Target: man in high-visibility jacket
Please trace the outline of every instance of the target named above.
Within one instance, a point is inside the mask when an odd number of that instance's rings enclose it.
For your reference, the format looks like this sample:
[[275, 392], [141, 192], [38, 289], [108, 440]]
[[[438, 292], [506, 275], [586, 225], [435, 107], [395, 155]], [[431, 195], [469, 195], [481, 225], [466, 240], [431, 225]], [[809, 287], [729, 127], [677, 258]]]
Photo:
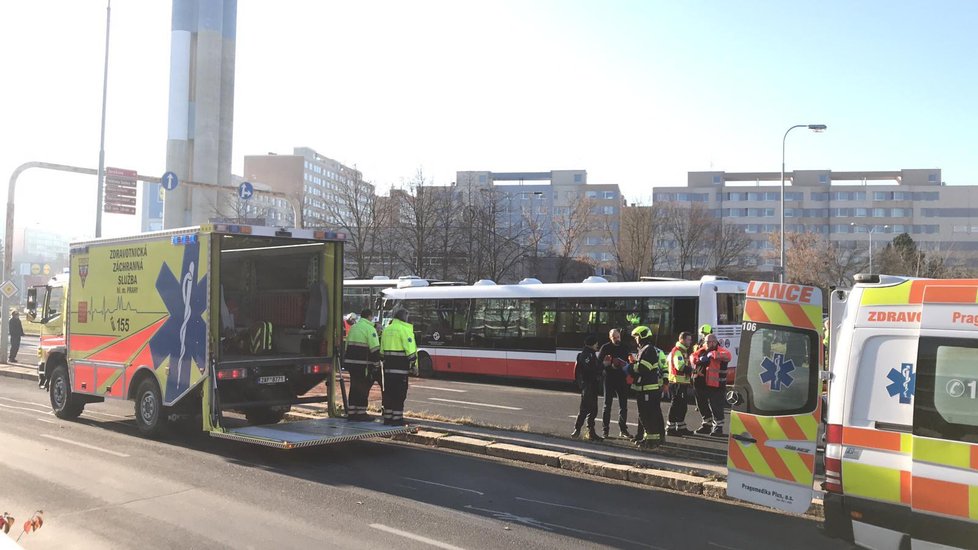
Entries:
[[681, 436], [690, 435], [694, 433], [687, 429], [685, 419], [688, 407], [688, 392], [692, 367], [689, 359], [690, 349], [693, 343], [693, 335], [689, 332], [680, 332], [678, 340], [668, 356], [667, 360], [669, 368], [668, 379], [672, 400], [668, 415], [667, 430], [667, 435]]
[[378, 369], [380, 357], [380, 341], [372, 321], [372, 310], [364, 309], [361, 313], [359, 319], [351, 326], [346, 338], [346, 345], [344, 359], [344, 365], [350, 376], [350, 385], [348, 419], [356, 421], [368, 421], [368, 397], [375, 381], [380, 383], [380, 374]]
[[413, 325], [408, 323], [408, 312], [404, 309], [399, 309], [394, 312], [392, 321], [384, 330], [381, 336], [381, 348], [380, 353], [383, 360], [383, 409], [384, 425], [404, 425], [403, 410], [408, 388], [408, 374], [417, 356], [417, 347], [415, 342]]
[[717, 338], [713, 333], [706, 337], [706, 344], [693, 353], [691, 359], [694, 366], [693, 379], [698, 409], [703, 419], [702, 425], [694, 433], [720, 437], [724, 437], [723, 431], [727, 365], [732, 357], [727, 349], [719, 345]]
[[646, 448], [656, 447], [665, 441], [665, 427], [661, 407], [661, 400], [666, 373], [668, 368], [665, 354], [653, 345], [653, 332], [648, 326], [637, 326], [632, 332], [639, 349], [634, 363], [628, 366], [634, 380], [630, 388], [638, 394], [636, 398], [640, 420], [635, 443]]

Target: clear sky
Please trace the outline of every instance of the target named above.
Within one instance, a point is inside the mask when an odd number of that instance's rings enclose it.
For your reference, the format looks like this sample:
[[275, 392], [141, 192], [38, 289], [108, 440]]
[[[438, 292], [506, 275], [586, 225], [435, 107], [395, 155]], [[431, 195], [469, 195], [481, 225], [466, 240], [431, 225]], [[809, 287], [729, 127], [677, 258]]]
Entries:
[[[587, 169], [590, 183], [617, 183], [631, 200], [649, 199], [653, 186], [685, 184], [687, 170], [779, 171], [782, 133], [794, 123], [826, 123], [830, 129], [822, 135], [796, 129], [788, 139], [787, 166], [791, 169], [876, 170], [941, 167], [947, 184], [978, 184], [974, 138], [978, 122], [978, 3], [963, 1], [626, 1], [524, 0], [502, 1], [239, 0], [232, 172], [241, 174], [244, 154], [291, 153], [293, 146], [306, 146], [360, 170], [382, 190], [411, 177], [419, 167], [436, 185], [453, 182], [456, 170], [528, 171]], [[7, 181], [16, 165], [33, 160], [97, 167], [105, 24], [105, 0], [33, 0], [0, 3], [0, 180]], [[167, 0], [114, 0], [112, 10], [105, 164], [159, 176], [165, 168], [171, 3]], [[43, 223], [82, 238], [94, 233], [95, 178], [31, 171], [19, 178], [16, 225]], [[105, 235], [138, 231], [135, 216], [105, 215]]]

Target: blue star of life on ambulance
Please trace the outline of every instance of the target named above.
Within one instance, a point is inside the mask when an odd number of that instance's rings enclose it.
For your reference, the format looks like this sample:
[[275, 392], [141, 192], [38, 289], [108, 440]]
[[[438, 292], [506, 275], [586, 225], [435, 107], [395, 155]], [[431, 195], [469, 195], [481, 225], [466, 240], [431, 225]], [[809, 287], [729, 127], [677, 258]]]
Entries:
[[899, 396], [899, 402], [902, 404], [910, 404], [915, 388], [915, 375], [912, 363], [902, 363], [900, 369], [892, 368], [887, 374], [887, 378], [891, 383], [885, 387], [890, 397]]
[[790, 373], [795, 370], [795, 366], [792, 360], [785, 361], [784, 355], [775, 353], [773, 357], [765, 357], [761, 364], [763, 370], [760, 374], [760, 379], [762, 383], [769, 384], [771, 391], [778, 392], [785, 388], [790, 387], [793, 382], [793, 378]]
[[207, 276], [197, 278], [200, 271], [199, 242], [185, 245], [179, 277], [172, 272], [170, 266], [164, 261], [157, 278], [156, 287], [170, 315], [149, 342], [155, 370], [169, 357], [169, 372], [164, 393], [164, 402], [172, 402], [190, 388], [192, 366], [194, 361], [202, 374], [205, 366], [205, 348], [207, 333], [206, 325], [202, 316], [206, 308]]

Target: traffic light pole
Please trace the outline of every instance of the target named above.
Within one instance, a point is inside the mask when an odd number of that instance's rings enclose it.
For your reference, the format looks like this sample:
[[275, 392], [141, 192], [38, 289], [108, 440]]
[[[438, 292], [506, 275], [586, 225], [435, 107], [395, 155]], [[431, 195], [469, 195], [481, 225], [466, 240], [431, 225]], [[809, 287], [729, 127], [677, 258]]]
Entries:
[[[12, 258], [15, 211], [14, 201], [17, 181], [20, 175], [28, 169], [35, 168], [89, 175], [96, 175], [100, 172], [95, 169], [37, 161], [25, 163], [17, 167], [12, 174], [8, 186], [8, 195], [5, 228], [3, 246], [3, 253], [2, 280], [12, 280], [15, 275]], [[8, 353], [9, 340], [8, 325], [7, 319], [10, 313], [11, 301], [4, 295], [0, 293], [0, 353]], [[292, 208], [297, 227], [301, 226], [300, 209], [295, 198], [281, 192], [263, 191], [267, 195], [285, 199]], [[194, 182], [181, 182], [182, 185], [230, 191], [235, 191], [236, 187], [222, 186], [213, 184]], [[135, 180], [149, 183], [160, 183], [162, 178], [138, 175]], [[97, 211], [100, 220], [103, 208], [101, 192], [98, 198]], [[19, 291], [26, 292], [26, 288]]]

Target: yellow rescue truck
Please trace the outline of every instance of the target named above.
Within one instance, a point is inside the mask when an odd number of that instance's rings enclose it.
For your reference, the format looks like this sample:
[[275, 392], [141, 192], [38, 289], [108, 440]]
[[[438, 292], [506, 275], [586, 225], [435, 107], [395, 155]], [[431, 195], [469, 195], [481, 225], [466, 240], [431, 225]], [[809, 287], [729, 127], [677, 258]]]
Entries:
[[[820, 371], [822, 295], [818, 288], [754, 281], [748, 287], [741, 344], [741, 359], [734, 387], [727, 396], [733, 407], [728, 452], [728, 495], [798, 514], [807, 510], [815, 493], [813, 481], [821, 457], [816, 451], [820, 422], [825, 425], [824, 490], [825, 534], [871, 549], [978, 548], [978, 280], [933, 280], [863, 274], [851, 289], [833, 289], [829, 295], [830, 329], [828, 370]], [[828, 381], [827, 401], [822, 401], [823, 382]]]
[[[39, 377], [49, 392], [53, 412], [64, 420], [79, 417], [86, 405], [110, 399], [133, 400], [138, 431], [145, 436], [158, 436], [171, 420], [196, 419], [212, 436], [283, 448], [303, 447], [398, 433], [412, 428], [390, 428], [372, 422], [346, 422], [338, 395], [342, 330], [341, 309], [344, 235], [333, 232], [213, 223], [195, 227], [71, 244], [69, 271], [28, 292], [29, 314], [41, 323]], [[279, 423], [293, 405], [325, 402], [328, 418]], [[310, 391], [323, 384], [323, 391]]]

